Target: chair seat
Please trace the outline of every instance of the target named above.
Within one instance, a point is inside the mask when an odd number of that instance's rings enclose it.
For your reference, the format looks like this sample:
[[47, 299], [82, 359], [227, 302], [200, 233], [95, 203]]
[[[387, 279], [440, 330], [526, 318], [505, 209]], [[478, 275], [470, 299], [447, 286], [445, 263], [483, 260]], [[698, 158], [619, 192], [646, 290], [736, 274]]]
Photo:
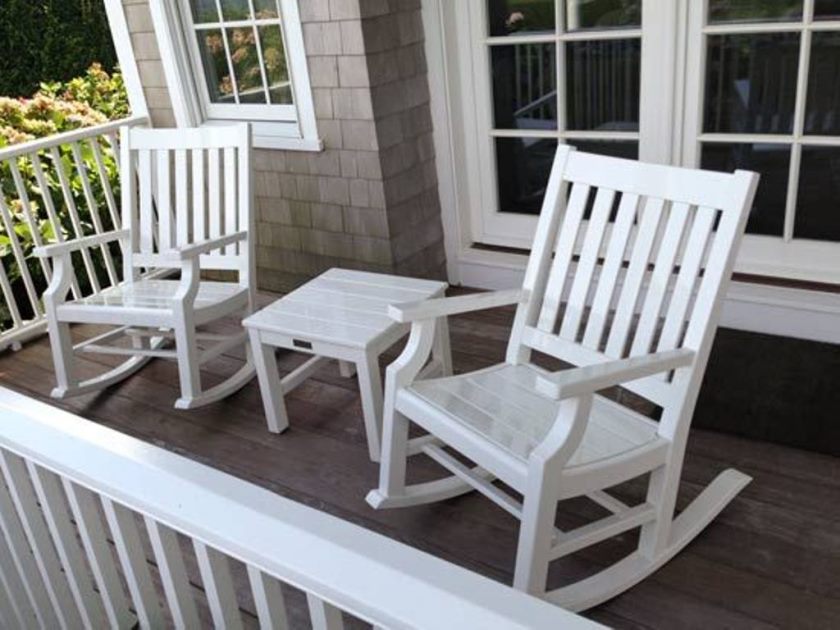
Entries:
[[[555, 422], [559, 403], [540, 394], [536, 388], [537, 376], [548, 372], [535, 366], [501, 364], [484, 370], [462, 375], [416, 382], [401, 394], [417, 397], [436, 408], [452, 421], [459, 423], [523, 462], [547, 434]], [[611, 458], [662, 439], [657, 434], [657, 423], [634, 411], [596, 394], [583, 442], [569, 461], [568, 467], [587, 465]]]
[[[157, 312], [164, 313], [171, 311], [175, 303], [174, 298], [181, 282], [177, 280], [153, 279], [141, 279], [136, 281], [108, 288], [98, 294], [67, 302], [58, 308], [59, 317], [65, 321], [90, 321], [87, 316], [99, 311], [114, 312], [116, 322], [134, 323], [131, 313]], [[201, 281], [194, 304], [195, 311], [198, 315], [203, 311], [214, 311], [218, 308], [224, 309], [238, 307], [247, 302], [248, 289], [236, 283]], [[95, 321], [100, 321], [102, 317], [96, 317]]]

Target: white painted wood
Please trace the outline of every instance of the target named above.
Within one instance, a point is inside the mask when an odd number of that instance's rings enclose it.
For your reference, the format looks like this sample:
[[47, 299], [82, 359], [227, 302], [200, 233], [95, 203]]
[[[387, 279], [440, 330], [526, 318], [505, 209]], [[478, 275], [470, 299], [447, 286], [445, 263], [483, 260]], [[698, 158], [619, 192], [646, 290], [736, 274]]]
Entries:
[[[421, 450], [450, 470], [459, 481], [478, 490], [522, 520], [514, 581], [515, 588], [579, 609], [593, 605], [628, 588], [670, 556], [676, 495], [690, 422], [722, 304], [757, 183], [758, 175], [741, 172], [731, 175], [705, 173], [560, 150], [555, 160], [522, 290], [445, 299], [391, 307], [394, 317], [414, 322], [407, 349], [387, 370], [380, 484], [366, 499], [375, 508], [410, 506], [446, 497], [441, 485], [452, 479], [406, 486], [409, 423], [414, 422], [437, 440]], [[518, 305], [505, 363], [469, 373], [439, 378], [417, 378], [433, 347], [434, 317], [511, 304]], [[638, 554], [648, 562], [629, 561], [586, 581], [590, 594], [574, 585], [552, 594], [545, 591], [549, 562], [641, 525]], [[582, 494], [616, 512], [611, 517], [558, 536], [554, 529], [558, 501]], [[618, 384], [662, 406], [662, 418], [658, 423], [623, 405], [596, 394]], [[603, 490], [650, 472], [647, 503], [631, 509], [610, 498]], [[524, 496], [521, 508], [492, 485], [441, 450], [447, 445]], [[533, 349], [573, 364], [571, 368], [551, 373], [529, 361]], [[707, 522], [723, 507], [704, 498], [690, 513]], [[612, 231], [608, 219], [617, 193], [623, 196]], [[584, 228], [580, 222], [595, 188], [592, 215]], [[569, 202], [563, 205], [564, 183], [573, 183]], [[713, 493], [730, 500], [738, 490], [728, 489]], [[652, 345], [661, 325], [663, 330], [655, 353]]]
[[144, 520], [157, 564], [169, 608], [176, 628], [183, 629], [199, 627], [198, 613], [193, 597], [191, 585], [187, 577], [177, 533], [147, 515]]
[[[102, 501], [130, 594], [141, 628], [165, 627], [166, 620], [160, 607], [175, 598], [181, 607], [188, 591], [195, 597], [204, 598], [199, 589], [181, 586], [181, 594], [158, 596], [149, 577], [152, 560], [161, 563], [165, 587], [173, 593], [178, 587], [165, 584], [182, 551], [174, 539], [174, 531], [246, 566], [262, 628], [288, 628], [279, 582], [285, 582], [311, 596], [317, 627], [335, 627], [339, 610], [379, 628], [453, 629], [458, 628], [594, 628], [598, 625], [402, 544], [277, 495], [229, 475], [1, 388], [0, 413], [5, 421], [0, 428], [0, 451], [20, 453], [28, 463], [52, 471], [64, 481], [83, 486]], [[159, 532], [151, 537], [156, 557], [148, 556], [136, 524], [140, 517], [152, 522]], [[0, 483], [0, 525], [13, 513], [1, 505], [5, 486]], [[5, 575], [6, 556], [0, 553], [0, 574]], [[176, 623], [184, 617], [168, 608]], [[12, 550], [26, 551], [28, 547], [14, 544]]]
[[193, 544], [204, 588], [215, 627], [222, 629], [237, 629], [243, 627], [236, 595], [231, 577], [227, 556], [193, 539]]
[[[383, 395], [378, 360], [382, 352], [402, 338], [409, 331], [403, 323], [418, 315], [412, 311], [412, 304], [420, 304], [427, 313], [425, 300], [443, 295], [447, 283], [333, 268], [242, 321], [249, 333], [269, 429], [279, 433], [289, 426], [283, 395], [298, 385], [321, 365], [323, 358], [337, 359], [355, 365], [359, 385], [370, 458], [378, 462], [381, 448], [382, 406]], [[274, 351], [276, 347], [305, 352], [316, 356], [280, 381]], [[439, 318], [435, 341], [435, 359], [445, 373], [451, 372], [451, 354], [449, 348], [447, 324], [442, 314], [434, 314], [431, 319]]]
[[310, 615], [310, 619], [313, 630], [343, 630], [344, 626], [342, 614], [340, 610], [312, 594], [308, 592], [307, 601]]
[[[121, 132], [121, 164], [137, 166], [137, 176], [130, 167], [122, 170], [122, 229], [35, 248], [38, 257], [55, 259], [55, 273], [44, 297], [58, 384], [53, 393], [56, 397], [79, 395], [112, 385], [138, 370], [150, 357], [178, 358], [181, 394], [174, 406], [183, 409], [199, 407], [221, 399], [241, 388], [255, 374], [252, 360], [232, 376], [211, 389], [202, 389], [198, 366], [247, 341], [244, 332], [213, 340], [210, 348], [199, 347], [195, 328], [241, 310], [250, 315], [255, 301], [252, 178], [249, 167], [250, 137], [247, 124], [209, 130], [158, 130], [123, 128]], [[92, 295], [67, 297], [74, 285], [71, 254], [79, 251], [87, 262], [90, 248], [99, 246], [105, 253], [109, 242], [119, 239], [124, 253], [123, 282], [101, 290], [97, 284]], [[160, 351], [161, 337], [147, 349], [134, 344], [131, 351], [93, 343], [72, 347], [68, 322], [173, 331], [175, 350]], [[127, 361], [104, 374], [81, 382], [74, 376], [73, 351], [128, 355]], [[201, 273], [205, 268], [238, 272], [237, 281], [221, 282], [201, 281]], [[154, 279], [140, 269], [180, 269], [181, 281]], [[220, 151], [225, 155], [224, 174], [219, 163]], [[211, 195], [209, 206], [205, 204], [205, 186]], [[226, 199], [221, 203], [222, 175]], [[192, 168], [188, 168], [188, 153], [192, 159]], [[101, 222], [95, 225], [101, 233]]]

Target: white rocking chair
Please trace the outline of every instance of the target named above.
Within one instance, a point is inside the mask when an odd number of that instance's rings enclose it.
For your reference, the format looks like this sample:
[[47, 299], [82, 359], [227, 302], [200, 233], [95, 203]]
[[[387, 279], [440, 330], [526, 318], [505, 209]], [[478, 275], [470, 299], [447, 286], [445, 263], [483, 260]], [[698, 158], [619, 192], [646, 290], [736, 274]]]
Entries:
[[[44, 299], [57, 382], [52, 396], [60, 398], [96, 391], [127, 378], [156, 356], [178, 362], [181, 396], [174, 405], [181, 409], [195, 408], [222, 399], [245, 385], [254, 375], [252, 358], [229, 379], [207, 390], [201, 389], [200, 365], [248, 341], [244, 330], [231, 335], [200, 333], [196, 328], [239, 311], [252, 312], [255, 304], [254, 252], [249, 128], [247, 124], [201, 129], [158, 130], [122, 128], [121, 137], [122, 230], [38, 248], [35, 255], [54, 258], [54, 273]], [[123, 283], [88, 297], [67, 300], [74, 278], [72, 253], [103, 247], [118, 240], [123, 258]], [[80, 382], [74, 364], [74, 354], [85, 352], [129, 356], [123, 364], [97, 377]], [[72, 323], [105, 324], [117, 328], [73, 346], [70, 327]], [[225, 282], [201, 280], [201, 271], [238, 272], [238, 281]], [[180, 269], [180, 280], [160, 278], [160, 273], [141, 276], [141, 269], [167, 273]], [[175, 350], [164, 347], [168, 340], [175, 340]], [[198, 340], [211, 344], [207, 349], [199, 349]], [[130, 345], [112, 343], [128, 338]]]
[[[521, 520], [514, 586], [573, 610], [586, 609], [623, 592], [665, 563], [705, 527], [751, 479], [733, 469], [720, 474], [677, 518], [673, 518], [689, 426], [739, 244], [758, 181], [756, 174], [740, 171], [733, 175], [680, 169], [586, 154], [561, 147], [557, 151], [522, 289], [433, 300], [390, 307], [392, 318], [413, 324], [406, 350], [387, 370], [380, 486], [366, 497], [374, 508], [404, 507], [445, 499], [476, 489]], [[419, 376], [433, 345], [436, 318], [516, 303], [517, 308], [505, 363], [468, 374], [425, 380]], [[587, 579], [547, 592], [549, 562], [640, 526], [639, 547], [624, 559]], [[558, 501], [585, 495], [613, 514], [570, 532], [555, 528]], [[424, 452], [453, 475], [427, 483], [406, 486], [407, 457]], [[595, 393], [618, 384], [662, 408], [659, 422]], [[650, 472], [647, 501], [630, 507], [604, 490]], [[530, 362], [534, 350], [579, 367], [549, 373]], [[495, 477], [524, 496], [522, 505], [492, 483]], [[429, 435], [408, 439], [409, 421], [420, 425]], [[448, 446], [477, 464], [470, 468], [444, 450]]]

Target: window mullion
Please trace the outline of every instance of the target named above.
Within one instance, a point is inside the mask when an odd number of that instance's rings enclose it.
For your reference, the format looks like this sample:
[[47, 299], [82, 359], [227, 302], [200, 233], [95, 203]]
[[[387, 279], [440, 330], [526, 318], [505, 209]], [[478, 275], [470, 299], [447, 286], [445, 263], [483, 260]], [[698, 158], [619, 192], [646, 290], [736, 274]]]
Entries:
[[556, 88], [557, 102], [556, 106], [557, 116], [557, 126], [558, 140], [562, 139], [562, 133], [568, 130], [567, 111], [567, 67], [566, 46], [562, 36], [567, 32], [565, 4], [562, 0], [556, 0], [555, 4], [556, 12], [555, 50], [556, 58]]
[[[237, 105], [240, 104], [239, 91], [228, 40], [227, 33], [224, 23], [222, 23], [221, 31], [223, 44], [225, 48], [225, 55], [231, 79], [231, 84], [233, 89], [235, 101]], [[220, 19], [223, 20], [223, 17], [220, 0], [216, 0], [216, 4]]]

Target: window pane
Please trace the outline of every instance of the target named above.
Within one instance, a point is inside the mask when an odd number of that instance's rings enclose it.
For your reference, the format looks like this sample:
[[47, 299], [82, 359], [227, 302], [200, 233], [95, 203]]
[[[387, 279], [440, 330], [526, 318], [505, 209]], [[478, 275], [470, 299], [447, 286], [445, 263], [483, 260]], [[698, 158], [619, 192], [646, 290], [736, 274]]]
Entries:
[[193, 21], [197, 24], [201, 23], [216, 22], [220, 22], [217, 6], [215, 0], [190, 0], [190, 4], [192, 9]]
[[641, 40], [637, 39], [567, 42], [567, 127], [571, 130], [639, 130]]
[[799, 56], [799, 35], [794, 33], [711, 36], [708, 40], [707, 69], [705, 99], [704, 131], [712, 133], [792, 133]]
[[566, 0], [566, 30], [571, 31], [583, 29], [597, 29], [641, 26], [641, 0]]
[[840, 0], [815, 0], [814, 18], [818, 20], [840, 19]]
[[548, 179], [557, 147], [557, 141], [552, 139], [525, 138], [521, 139], [496, 138], [496, 152], [499, 208], [499, 212], [539, 215]]
[[235, 101], [232, 81], [227, 63], [224, 43], [221, 30], [215, 29], [197, 32], [198, 43], [206, 81], [211, 102], [216, 103], [234, 103]]
[[497, 129], [557, 129], [556, 48], [554, 44], [526, 44], [509, 46], [495, 46], [491, 47], [492, 63], [492, 77], [494, 100], [494, 124]]
[[224, 19], [228, 21], [237, 20], [252, 19], [248, 0], [220, 0], [220, 2]]
[[802, 0], [709, 0], [709, 23], [736, 22], [792, 21], [799, 21], [803, 16]]
[[266, 103], [266, 98], [257, 48], [254, 28], [235, 28], [227, 30], [231, 59], [233, 63], [240, 103]]
[[285, 51], [281, 31], [279, 25], [259, 27], [261, 43], [269, 86], [269, 92], [272, 104], [292, 104], [292, 97]]
[[578, 150], [583, 152], [594, 153], [607, 156], [636, 160], [638, 159], [638, 141], [592, 140], [573, 140], [568, 142]]
[[813, 32], [805, 123], [805, 132], [811, 134], [840, 135], [840, 84], [837, 79], [840, 74], [840, 32]]
[[840, 196], [840, 147], [803, 147], [794, 233], [794, 237], [840, 242], [840, 209], [836, 201]]
[[254, 0], [254, 8], [257, 19], [270, 19], [279, 17], [278, 7], [276, 0]]
[[727, 172], [732, 172], [737, 169], [743, 169], [755, 171], [761, 174], [761, 180], [747, 226], [747, 233], [777, 236], [783, 235], [789, 174], [790, 150], [789, 146], [774, 144], [721, 144], [715, 143], [703, 145], [701, 166], [705, 169]]
[[488, 0], [488, 6], [489, 32], [491, 36], [505, 36], [513, 34], [539, 33], [544, 32], [553, 33], [555, 29], [555, 5], [554, 0]]

